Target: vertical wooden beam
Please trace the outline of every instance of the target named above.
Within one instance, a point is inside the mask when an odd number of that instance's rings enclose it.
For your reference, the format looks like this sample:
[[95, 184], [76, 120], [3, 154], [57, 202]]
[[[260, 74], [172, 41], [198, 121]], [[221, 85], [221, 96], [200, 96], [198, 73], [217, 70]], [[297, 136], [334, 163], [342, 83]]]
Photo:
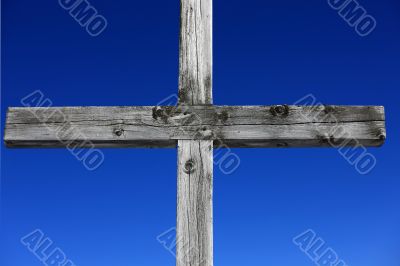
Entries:
[[212, 0], [181, 0], [181, 20], [180, 43], [179, 95], [180, 102], [191, 105], [212, 104]]
[[[213, 140], [178, 140], [178, 199], [177, 208], [177, 266], [213, 266], [213, 208], [212, 204], [213, 178]], [[180, 104], [191, 105], [212, 105], [212, 0], [181, 0], [180, 62], [179, 73], [179, 98]]]
[[213, 182], [213, 150], [212, 141], [204, 141], [178, 140], [178, 203], [177, 210], [178, 214], [177, 225], [177, 266], [213, 266], [213, 202], [212, 198]]

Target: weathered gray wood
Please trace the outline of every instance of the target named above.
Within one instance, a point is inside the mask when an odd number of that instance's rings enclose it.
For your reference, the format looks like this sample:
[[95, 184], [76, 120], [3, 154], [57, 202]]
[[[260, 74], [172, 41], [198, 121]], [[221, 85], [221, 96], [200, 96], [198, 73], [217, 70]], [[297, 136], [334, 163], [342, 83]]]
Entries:
[[[204, 138], [200, 134], [208, 133], [197, 113], [186, 108], [176, 116], [170, 117], [168, 108], [164, 110], [156, 110], [154, 117], [158, 118], [157, 114], [161, 114], [160, 119], [166, 121], [170, 120], [174, 124], [175, 120], [179, 123], [193, 123], [197, 125], [186, 130], [187, 126], [178, 125], [179, 134], [176, 130], [172, 133], [178, 140], [178, 197], [177, 220], [177, 266], [213, 266], [213, 239], [212, 206], [212, 185], [213, 175], [212, 171], [213, 161], [212, 151], [213, 141], [211, 137]], [[212, 105], [212, 0], [181, 0], [181, 18], [179, 80], [179, 103], [186, 105]], [[188, 171], [188, 165], [193, 164], [193, 169]], [[200, 140], [194, 140], [196, 134]], [[185, 138], [183, 135], [191, 136]]]
[[179, 97], [181, 102], [192, 105], [212, 104], [212, 0], [181, 0], [181, 19], [180, 42]]
[[212, 141], [208, 141], [178, 140], [178, 185], [177, 226], [177, 244], [176, 248], [177, 254], [177, 266], [197, 265], [202, 266], [209, 266], [213, 265], [213, 210], [212, 202], [213, 182], [213, 150]]
[[356, 141], [360, 144], [367, 146], [379, 146], [383, 144], [386, 135], [385, 126], [385, 117], [383, 107], [365, 106], [288, 106], [282, 114], [274, 113], [275, 106], [180, 106], [178, 107], [73, 107], [51, 108], [10, 108], [7, 115], [5, 138], [5, 143], [10, 147], [62, 147], [71, 142], [81, 143], [89, 147], [93, 144], [98, 147], [175, 147], [178, 139], [215, 140], [214, 146], [222, 144], [232, 147], [319, 147], [330, 146], [330, 141], [343, 142], [354, 140], [347, 145], [357, 145]]
[[314, 147], [335, 146], [379, 146], [384, 143], [386, 136], [384, 108], [379, 106], [362, 107], [326, 106], [212, 106], [212, 0], [181, 0], [181, 20], [179, 74], [179, 101], [181, 105], [177, 107], [112, 107], [10, 108], [7, 115], [6, 127], [4, 140], [8, 147], [174, 147], [178, 144], [177, 255], [176, 266], [213, 266], [213, 214], [212, 209], [213, 173], [213, 146], [232, 147]]

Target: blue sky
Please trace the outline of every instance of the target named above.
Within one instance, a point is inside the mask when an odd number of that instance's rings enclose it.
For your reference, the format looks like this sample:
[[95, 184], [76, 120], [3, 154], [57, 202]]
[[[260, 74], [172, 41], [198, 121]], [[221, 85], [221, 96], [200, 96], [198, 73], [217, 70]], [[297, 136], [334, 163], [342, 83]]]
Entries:
[[[377, 28], [369, 35], [361, 38], [325, 0], [293, 1], [220, 1], [214, 0], [214, 103], [220, 105], [258, 105], [291, 104], [311, 92], [323, 104], [354, 105], [384, 105], [386, 109], [388, 138], [384, 148], [367, 150], [377, 159], [377, 165], [369, 175], [361, 175], [334, 149], [233, 149], [242, 163], [234, 173], [226, 175], [215, 165], [214, 178], [214, 251], [215, 265], [261, 265], [304, 266], [316, 264], [293, 243], [291, 239], [310, 228], [349, 265], [376, 266], [398, 266], [400, 262], [400, 177], [398, 163], [400, 96], [400, 3], [395, 0], [358, 0], [367, 12], [377, 20]], [[176, 149], [104, 149], [105, 160], [103, 165], [91, 173], [65, 149], [6, 149], [2, 143], [1, 160], [1, 241], [0, 266], [30, 266], [44, 264], [21, 243], [20, 238], [38, 228], [77, 265], [116, 266], [141, 265], [174, 265], [175, 259], [155, 238], [175, 225], [176, 209]], [[108, 26], [98, 37], [92, 37], [54, 0], [2, 0], [2, 38], [1, 129], [3, 134], [6, 107], [21, 106], [21, 99], [35, 90], [40, 90], [57, 106], [155, 105], [178, 90], [179, 1], [164, 1], [90, 0], [91, 4], [107, 19]]]

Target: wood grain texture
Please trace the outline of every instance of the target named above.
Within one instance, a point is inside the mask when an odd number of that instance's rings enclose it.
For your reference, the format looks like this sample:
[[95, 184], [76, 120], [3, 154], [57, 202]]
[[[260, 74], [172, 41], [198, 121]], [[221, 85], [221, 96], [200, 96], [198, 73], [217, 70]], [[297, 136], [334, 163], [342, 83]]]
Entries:
[[213, 265], [213, 206], [212, 202], [213, 184], [213, 146], [212, 141], [208, 141], [178, 140], [178, 180], [177, 231], [177, 266], [187, 266], [191, 265], [208, 266]]
[[212, 0], [181, 0], [181, 21], [179, 59], [179, 106], [109, 107], [14, 108], [8, 109], [4, 141], [8, 147], [70, 147], [76, 145], [83, 147], [174, 147], [178, 144], [177, 227], [176, 266], [213, 266], [213, 146], [222, 147], [315, 147], [366, 146], [379, 146], [384, 143], [386, 136], [384, 108], [379, 106], [253, 106], [212, 106]]
[[[183, 107], [179, 114], [170, 116], [176, 111], [168, 108], [155, 110], [155, 117], [166, 122], [170, 121], [174, 124], [180, 124], [172, 134], [178, 139], [178, 198], [177, 221], [177, 266], [213, 266], [213, 260], [212, 186], [213, 175], [212, 171], [213, 161], [213, 139], [200, 136], [208, 129], [203, 129], [203, 122], [196, 112], [187, 107]], [[181, 0], [181, 20], [179, 74], [179, 103], [187, 106], [198, 105], [212, 105], [212, 0]], [[193, 164], [193, 172], [187, 170], [188, 163]], [[195, 129], [190, 125], [181, 127], [185, 124], [195, 124]], [[190, 136], [189, 139], [183, 135]]]
[[[213, 162], [213, 139], [200, 136], [208, 129], [203, 129], [203, 121], [192, 108], [184, 107], [185, 110], [180, 110], [180, 114], [170, 116], [175, 111], [167, 108], [156, 110], [155, 117], [163, 121], [181, 124], [173, 133], [178, 140], [178, 198], [177, 221], [177, 266], [213, 266], [213, 260], [212, 184], [213, 176], [212, 170]], [[179, 103], [187, 106], [196, 105], [212, 105], [212, 0], [181, 0], [181, 19], [179, 77]], [[193, 172], [187, 171], [187, 163], [193, 163]], [[195, 129], [190, 125], [182, 127], [182, 124], [195, 124]], [[189, 139], [183, 135], [190, 136]]]
[[212, 104], [212, 0], [181, 0], [181, 18], [180, 41], [179, 97], [181, 102], [192, 105]]
[[177, 140], [214, 140], [214, 147], [222, 144], [231, 147], [318, 147], [331, 146], [331, 142], [343, 142], [350, 141], [347, 145], [379, 146], [383, 144], [386, 137], [384, 108], [379, 106], [287, 106], [283, 113], [279, 114], [275, 113], [276, 106], [194, 106], [160, 107], [145, 106], [143, 107], [71, 107], [49, 108], [9, 108], [6, 121], [5, 142], [9, 147], [62, 147], [71, 142], [81, 143], [98, 147], [176, 147]]

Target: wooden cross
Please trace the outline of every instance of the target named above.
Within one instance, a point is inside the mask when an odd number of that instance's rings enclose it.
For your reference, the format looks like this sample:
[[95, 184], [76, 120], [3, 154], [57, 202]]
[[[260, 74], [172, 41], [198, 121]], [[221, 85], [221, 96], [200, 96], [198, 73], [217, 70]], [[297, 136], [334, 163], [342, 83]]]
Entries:
[[[180, 62], [179, 75], [179, 106], [111, 107], [13, 108], [9, 108], [6, 121], [5, 142], [8, 147], [59, 147], [66, 146], [127, 147], [152, 147], [165, 148], [178, 146], [178, 191], [177, 214], [177, 266], [213, 266], [213, 208], [212, 201], [213, 179], [213, 147], [227, 146], [232, 147], [329, 147], [333, 143], [345, 146], [381, 146], [386, 138], [384, 111], [383, 107], [375, 106], [216, 106], [212, 105], [212, 0], [181, 0]], [[81, 131], [84, 138], [75, 137], [59, 127], [64, 123]]]

